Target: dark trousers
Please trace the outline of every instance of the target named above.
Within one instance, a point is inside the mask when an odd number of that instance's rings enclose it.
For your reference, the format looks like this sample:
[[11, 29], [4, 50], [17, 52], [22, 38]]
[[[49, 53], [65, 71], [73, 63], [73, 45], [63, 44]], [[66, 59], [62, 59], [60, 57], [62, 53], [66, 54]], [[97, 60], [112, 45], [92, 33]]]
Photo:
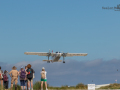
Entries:
[[7, 89], [8, 89], [8, 81], [4, 81], [4, 88]]

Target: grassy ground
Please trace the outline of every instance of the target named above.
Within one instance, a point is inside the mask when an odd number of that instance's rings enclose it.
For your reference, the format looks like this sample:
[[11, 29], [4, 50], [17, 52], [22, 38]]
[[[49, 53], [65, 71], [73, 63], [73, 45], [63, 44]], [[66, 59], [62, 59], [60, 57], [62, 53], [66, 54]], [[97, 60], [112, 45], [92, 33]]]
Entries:
[[[49, 86], [49, 83], [48, 85], [48, 89], [51, 90], [87, 90], [87, 85], [85, 85], [81, 83], [77, 84], [76, 86], [72, 87], [68, 87], [67, 85], [59, 87], [55, 87]], [[110, 90], [116, 90], [114, 89], [119, 90], [120, 90], [120, 84], [119, 84], [113, 83], [115, 84], [110, 84], [109, 86], [105, 86], [95, 90], [107, 90], [105, 89]], [[35, 82], [33, 86], [33, 89], [36, 90], [40, 90], [41, 88], [41, 82], [37, 81], [39, 82]], [[21, 90], [20, 85], [17, 85], [17, 90]], [[43, 89], [45, 90], [45, 84], [43, 84], [44, 88]], [[13, 90], [15, 90], [15, 86], [13, 86]], [[1, 90], [1, 86], [0, 85], [0, 90]], [[3, 90], [4, 90], [4, 89], [3, 88]], [[10, 90], [10, 89], [9, 88], [9, 90]]]
[[[87, 89], [87, 85], [85, 85], [81, 83], [78, 84], [74, 87], [68, 87], [67, 85], [59, 87], [55, 87], [49, 86], [49, 83], [48, 85], [48, 89], [50, 90], [54, 89], [55, 90], [67, 90], [67, 89], [71, 90], [74, 89], [72, 90], [77, 89]], [[34, 87], [32, 87], [36, 90], [40, 90], [41, 88], [41, 82], [35, 82]], [[43, 86], [44, 88], [42, 89], [45, 89], [45, 83]]]
[[108, 85], [110, 86], [105, 86], [98, 89], [120, 89], [120, 84], [115, 83], [113, 84]]
[[[18, 84], [17, 86], [17, 90], [21, 90], [21, 88]], [[15, 85], [13, 85], [13, 89], [11, 90], [15, 90]], [[2, 90], [1, 85], [0, 86], [0, 90]], [[3, 90], [5, 90], [4, 87]], [[7, 89], [10, 90], [10, 89], [11, 88]]]

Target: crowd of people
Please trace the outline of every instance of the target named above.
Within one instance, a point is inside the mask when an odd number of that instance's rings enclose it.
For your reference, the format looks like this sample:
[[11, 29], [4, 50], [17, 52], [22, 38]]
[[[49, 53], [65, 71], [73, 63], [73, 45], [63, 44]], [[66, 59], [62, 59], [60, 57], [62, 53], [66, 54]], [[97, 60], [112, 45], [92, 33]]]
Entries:
[[[4, 72], [1, 70], [1, 65], [0, 68], [0, 78], [1, 86], [2, 90], [4, 85], [5, 90], [8, 90], [9, 77], [7, 76], [10, 75], [11, 79], [11, 90], [13, 89], [13, 84], [15, 81], [15, 90], [17, 90], [18, 76], [20, 80], [21, 90], [27, 90], [28, 87], [28, 90], [30, 90], [30, 84], [31, 86], [31, 90], [33, 90], [33, 80], [35, 77], [34, 73], [36, 72], [31, 68], [31, 64], [27, 64], [29, 65], [25, 66], [25, 70], [23, 66], [21, 68], [18, 72], [16, 69], [18, 69], [14, 66], [13, 66], [11, 71], [9, 73], [6, 69]], [[40, 71], [41, 79], [41, 90], [43, 90], [43, 82], [45, 82], [45, 84], [46, 90], [48, 90], [47, 87], [47, 80], [46, 73], [48, 72], [46, 72], [44, 67], [43, 66], [41, 73]]]

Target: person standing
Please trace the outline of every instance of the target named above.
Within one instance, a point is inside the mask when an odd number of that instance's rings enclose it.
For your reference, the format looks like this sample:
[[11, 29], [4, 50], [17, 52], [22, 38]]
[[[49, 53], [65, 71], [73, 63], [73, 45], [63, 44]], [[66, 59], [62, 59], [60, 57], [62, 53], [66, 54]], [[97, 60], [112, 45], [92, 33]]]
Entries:
[[3, 76], [4, 86], [5, 90], [8, 90], [8, 84], [9, 80], [8, 75], [8, 71], [5, 70]]
[[43, 90], [43, 82], [45, 82], [45, 84], [46, 90], [48, 90], [47, 87], [47, 77], [46, 76], [47, 72], [46, 72], [44, 67], [43, 66], [41, 73], [40, 71], [41, 77], [41, 90]]
[[16, 69], [17, 69], [14, 65], [13, 67], [9, 74], [11, 78], [11, 90], [12, 90], [13, 86], [13, 82], [15, 82], [15, 90], [17, 90], [18, 77], [19, 73]]
[[[26, 86], [25, 88], [25, 83], [26, 73], [24, 69], [23, 68], [22, 66], [20, 72], [19, 70], [20, 79], [21, 89], [23, 90], [25, 90]], [[22, 89], [22, 88], [23, 88], [24, 89]]]
[[1, 88], [3, 88], [3, 71], [1, 69], [1, 65], [0, 67], [0, 78], [1, 84]]
[[30, 90], [30, 83], [31, 85], [31, 89], [33, 90], [33, 75], [34, 71], [31, 67], [31, 64], [28, 64], [27, 67], [29, 69], [25, 70], [27, 71], [27, 77], [28, 89]]
[[27, 71], [27, 66], [25, 66], [25, 70], [26, 74], [25, 80], [26, 90], [27, 88], [27, 73], [26, 69]]

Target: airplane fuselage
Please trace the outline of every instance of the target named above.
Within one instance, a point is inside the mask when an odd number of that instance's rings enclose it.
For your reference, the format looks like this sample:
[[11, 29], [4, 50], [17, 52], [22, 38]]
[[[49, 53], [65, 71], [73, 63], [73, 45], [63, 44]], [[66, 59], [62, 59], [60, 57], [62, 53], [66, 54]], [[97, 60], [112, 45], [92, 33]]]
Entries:
[[58, 62], [61, 57], [61, 53], [59, 52], [55, 52], [57, 53], [53, 56], [52, 57], [52, 62]]

